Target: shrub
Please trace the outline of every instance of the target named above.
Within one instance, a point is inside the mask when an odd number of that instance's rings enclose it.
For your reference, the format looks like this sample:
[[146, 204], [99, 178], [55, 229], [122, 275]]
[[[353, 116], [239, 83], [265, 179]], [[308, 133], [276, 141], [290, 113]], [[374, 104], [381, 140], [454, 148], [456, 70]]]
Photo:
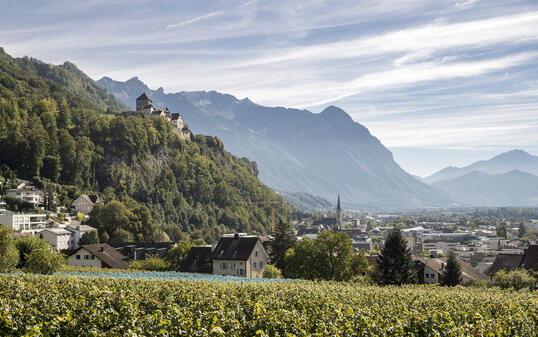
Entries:
[[19, 239], [15, 241], [15, 245], [18, 250], [19, 254], [19, 262], [18, 267], [24, 267], [28, 258], [33, 251], [37, 249], [45, 248], [49, 248], [49, 244], [44, 240], [40, 238], [34, 236], [30, 236]]
[[267, 265], [264, 270], [263, 274], [263, 278], [275, 278], [277, 279], [282, 277], [282, 274], [280, 270], [276, 267], [272, 265]]
[[133, 269], [151, 271], [167, 271], [172, 269], [170, 263], [163, 259], [156, 257], [149, 257], [143, 260], [134, 260], [129, 262], [129, 268]]
[[12, 239], [11, 234], [11, 229], [4, 226], [0, 225], [0, 272], [9, 272], [15, 268], [19, 261], [19, 254]]
[[65, 266], [65, 259], [63, 255], [54, 251], [49, 248], [40, 248], [32, 251], [27, 260], [25, 266], [24, 270], [28, 272], [34, 273], [45, 274], [52, 274], [57, 271], [61, 269], [64, 264]]

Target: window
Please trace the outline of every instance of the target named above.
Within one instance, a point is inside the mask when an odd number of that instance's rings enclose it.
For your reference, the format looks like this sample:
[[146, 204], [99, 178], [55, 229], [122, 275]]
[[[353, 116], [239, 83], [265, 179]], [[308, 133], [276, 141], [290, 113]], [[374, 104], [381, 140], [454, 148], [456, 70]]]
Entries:
[[259, 255], [259, 251], [255, 251], [255, 256], [258, 257]]
[[263, 261], [261, 262], [259, 262], [259, 267], [262, 268], [263, 266]]
[[76, 260], [80, 260], [81, 258], [81, 256], [80, 255], [76, 255]]
[[89, 260], [90, 258], [90, 256], [89, 255], [85, 255], [84, 258], [85, 260]]
[[255, 261], [253, 264], [254, 269], [258, 268], [257, 267], [257, 263]]
[[225, 262], [221, 263], [221, 269], [226, 270], [227, 268], [227, 263], [223, 263]]
[[91, 259], [94, 260], [95, 258], [94, 254], [93, 256], [92, 254]]
[[241, 276], [245, 274], [245, 270], [243, 269], [239, 269], [239, 275]]
[[235, 270], [235, 263], [232, 263], [231, 266], [231, 270]]

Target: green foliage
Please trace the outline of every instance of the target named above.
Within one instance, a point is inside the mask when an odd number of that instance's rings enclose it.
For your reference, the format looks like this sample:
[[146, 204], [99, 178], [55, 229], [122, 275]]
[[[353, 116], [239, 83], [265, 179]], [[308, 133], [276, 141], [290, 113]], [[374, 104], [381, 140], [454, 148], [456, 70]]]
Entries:
[[385, 244], [377, 259], [377, 265], [375, 275], [376, 281], [381, 285], [398, 285], [416, 282], [416, 274], [413, 269], [413, 261], [410, 249], [407, 246], [406, 240], [402, 236], [400, 228], [395, 228], [390, 231], [385, 242]]
[[185, 240], [181, 240], [176, 245], [169, 249], [166, 255], [165, 260], [170, 264], [171, 270], [180, 271], [181, 268], [191, 248], [197, 246], [192, 242]]
[[11, 229], [7, 228], [6, 226], [0, 225], [0, 273], [3, 273], [11, 271], [15, 268], [19, 261], [19, 254], [16, 248], [11, 235]]
[[462, 278], [461, 267], [458, 261], [454, 252], [450, 251], [448, 256], [445, 270], [441, 273], [440, 278], [440, 284], [444, 286], [454, 286], [458, 285], [462, 283]]
[[11, 211], [16, 212], [24, 212], [22, 213], [31, 212], [35, 212], [36, 210], [33, 204], [29, 202], [15, 198], [7, 196], [6, 195], [3, 199], [6, 203], [6, 208]]
[[65, 259], [63, 255], [54, 251], [48, 247], [33, 250], [30, 255], [29, 255], [25, 264], [24, 270], [28, 272], [34, 273], [45, 274], [51, 274], [61, 269], [64, 264], [65, 266]]
[[522, 238], [522, 239], [529, 240], [538, 240], [538, 231], [536, 230], [528, 230]]
[[0, 304], [0, 335], [9, 336], [41, 335], [46, 336], [208, 336], [214, 335], [235, 336], [432, 336], [446, 337], [453, 336], [491, 336], [504, 337], [535, 336], [538, 329], [538, 293], [512, 292], [495, 289], [427, 287], [421, 286], [388, 287], [366, 286], [350, 283], [297, 281], [257, 283], [189, 281], [171, 281], [26, 275], [1, 275], [0, 282], [2, 297]]
[[[39, 176], [61, 186], [55, 191], [60, 197], [60, 204], [69, 208], [78, 193], [102, 193], [108, 201], [115, 200], [124, 204], [137, 217], [147, 218], [147, 212], [172, 240], [178, 240], [182, 233], [203, 233], [197, 242], [213, 242], [225, 232], [245, 232], [262, 235], [271, 229], [271, 210], [261, 205], [246, 205], [246, 201], [268, 200], [283, 201], [278, 195], [259, 181], [257, 164], [245, 158], [238, 158], [225, 151], [222, 143], [218, 138], [199, 135], [194, 136], [193, 141], [183, 141], [174, 132], [170, 123], [163, 118], [140, 115], [124, 117], [109, 112], [120, 108], [113, 99], [71, 64], [67, 63], [61, 66], [51, 66], [32, 59], [13, 59], [1, 49], [0, 54], [0, 163], [23, 179]], [[132, 234], [134, 240], [159, 240], [164, 234], [153, 227], [141, 228], [119, 228]], [[288, 206], [280, 206], [276, 213], [287, 219], [291, 215]], [[106, 228], [106, 235], [111, 237], [116, 228]], [[143, 229], [153, 230], [156, 235], [151, 237]], [[105, 230], [99, 229], [100, 236], [104, 236]]]
[[275, 226], [274, 239], [275, 240], [271, 241], [270, 252], [271, 260], [277, 269], [283, 270], [286, 268], [285, 263], [285, 258], [287, 250], [293, 247], [294, 243], [294, 236], [290, 224], [286, 222], [281, 219], [280, 218], [278, 222]]
[[34, 250], [41, 249], [47, 249], [51, 247], [48, 242], [38, 237], [32, 236], [22, 238], [15, 240], [15, 245], [19, 253], [19, 262], [18, 267], [24, 267], [29, 257]]
[[91, 231], [82, 235], [80, 239], [79, 240], [79, 246], [86, 245], [99, 244], [100, 242], [99, 238], [98, 233], [97, 231]]
[[277, 279], [282, 278], [282, 274], [281, 272], [276, 266], [272, 265], [267, 265], [264, 270], [263, 273], [263, 278], [270, 278]]
[[506, 224], [502, 224], [496, 227], [496, 233], [498, 237], [506, 238], [507, 236], [507, 229]]
[[317, 279], [347, 281], [357, 275], [366, 273], [366, 269], [368, 264], [363, 253], [355, 253], [353, 249], [351, 238], [345, 233], [328, 230], [319, 233], [317, 238], [313, 240], [307, 239], [297, 242], [293, 248], [288, 249], [285, 259], [285, 264], [286, 268], [285, 273], [286, 277], [308, 279]]
[[518, 233], [519, 237], [521, 238], [525, 236], [527, 232], [527, 229], [524, 222], [522, 222], [519, 224]]
[[524, 289], [534, 289], [537, 282], [538, 282], [527, 270], [522, 269], [518, 269], [507, 273], [503, 270], [498, 271], [494, 276], [494, 283], [495, 285], [505, 289], [509, 289], [512, 288], [517, 290]]
[[143, 260], [135, 260], [129, 261], [129, 268], [137, 270], [156, 271], [166, 271], [171, 270], [171, 264], [167, 260], [156, 257], [149, 257]]

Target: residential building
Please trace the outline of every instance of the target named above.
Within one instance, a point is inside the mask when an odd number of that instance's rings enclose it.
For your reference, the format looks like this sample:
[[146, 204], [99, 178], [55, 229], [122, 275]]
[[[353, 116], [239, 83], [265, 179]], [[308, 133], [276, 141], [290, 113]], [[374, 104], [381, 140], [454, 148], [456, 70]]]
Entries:
[[93, 209], [95, 205], [96, 204], [102, 202], [102, 201], [98, 195], [91, 195], [81, 194], [72, 204], [72, 205], [77, 213], [78, 212], [85, 214], [89, 214]]
[[212, 261], [213, 274], [235, 276], [253, 278], [262, 278], [269, 256], [259, 238], [255, 236], [242, 236], [236, 234], [233, 236], [222, 236], [215, 248], [211, 253], [208, 259]]
[[79, 248], [79, 242], [82, 237], [83, 236], [88, 233], [93, 231], [97, 231], [97, 229], [93, 227], [86, 225], [77, 225], [75, 226], [69, 226], [65, 227], [65, 230], [69, 231], [71, 234], [71, 239], [69, 249], [74, 250]]
[[43, 193], [41, 190], [27, 189], [9, 189], [6, 193], [7, 196], [31, 203], [35, 207], [41, 206], [43, 203]]
[[168, 242], [131, 242], [109, 243], [110, 246], [114, 248], [119, 252], [126, 257], [128, 261], [135, 260], [143, 260], [149, 257], [155, 256], [160, 258], [164, 258], [169, 250], [176, 244], [170, 241]]
[[47, 228], [37, 233], [37, 236], [47, 241], [48, 242], [59, 251], [65, 251], [70, 248], [71, 238], [71, 232], [67, 230], [60, 228]]
[[202, 246], [200, 247], [192, 247], [189, 252], [180, 270], [181, 272], [198, 273], [211, 273], [213, 270], [211, 260], [210, 262], [209, 257], [212, 251], [211, 246]]
[[75, 266], [92, 267], [103, 268], [124, 269], [128, 267], [127, 258], [117, 251], [117, 250], [105, 243], [106, 244], [83, 245], [68, 257], [67, 264], [71, 266]]
[[4, 211], [0, 213], [0, 224], [4, 224], [10, 228], [14, 231], [26, 232], [30, 232], [34, 233], [46, 227], [47, 215], [45, 214], [29, 214], [17, 213], [9, 211]]
[[508, 272], [520, 268], [523, 260], [523, 254], [515, 254], [499, 253], [494, 260], [490, 270], [485, 273], [493, 275], [496, 274], [499, 270], [503, 270]]
[[[440, 282], [440, 277], [446, 268], [447, 258], [432, 258], [416, 257], [414, 267], [417, 273], [419, 283], [424, 284], [435, 284]], [[471, 265], [459, 259], [457, 259], [461, 269], [462, 280], [463, 284], [472, 281], [488, 281], [489, 279], [486, 275], [473, 268]]]

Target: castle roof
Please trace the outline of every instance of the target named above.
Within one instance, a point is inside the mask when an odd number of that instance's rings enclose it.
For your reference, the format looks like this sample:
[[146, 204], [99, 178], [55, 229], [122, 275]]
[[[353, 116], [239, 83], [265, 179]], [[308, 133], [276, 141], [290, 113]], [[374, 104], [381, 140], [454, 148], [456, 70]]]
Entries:
[[181, 119], [181, 114], [179, 113], [174, 113], [170, 116], [172, 116], [171, 118], [172, 120], [176, 120]]
[[147, 96], [145, 92], [142, 94], [136, 99], [137, 101], [140, 100], [150, 101], [151, 103], [151, 99]]

